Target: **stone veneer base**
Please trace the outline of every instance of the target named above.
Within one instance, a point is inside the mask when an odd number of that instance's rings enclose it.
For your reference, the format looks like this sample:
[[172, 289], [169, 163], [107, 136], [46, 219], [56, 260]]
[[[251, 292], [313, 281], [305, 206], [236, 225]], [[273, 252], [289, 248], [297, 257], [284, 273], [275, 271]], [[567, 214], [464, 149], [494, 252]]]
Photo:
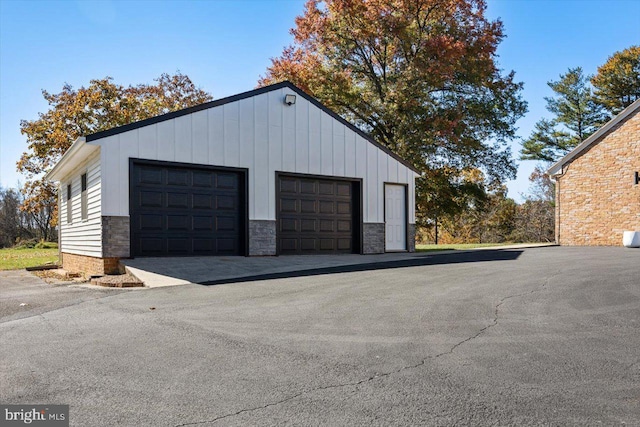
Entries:
[[249, 256], [272, 256], [276, 255], [276, 221], [268, 220], [249, 220]]
[[363, 223], [363, 254], [380, 254], [385, 252], [385, 223]]

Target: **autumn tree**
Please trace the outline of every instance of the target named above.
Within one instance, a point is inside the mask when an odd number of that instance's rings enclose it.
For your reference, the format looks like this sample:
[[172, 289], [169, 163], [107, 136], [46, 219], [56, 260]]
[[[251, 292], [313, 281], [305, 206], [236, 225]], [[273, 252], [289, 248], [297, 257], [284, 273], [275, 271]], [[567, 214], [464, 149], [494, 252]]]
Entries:
[[617, 114], [640, 97], [640, 46], [633, 46], [615, 53], [609, 58], [606, 63], [599, 67], [596, 75], [591, 78], [591, 82], [595, 89], [594, 93], [596, 101], [613, 114]]
[[555, 186], [552, 180], [545, 172], [545, 167], [538, 165], [529, 177], [530, 185], [529, 193], [525, 197], [525, 202], [518, 206], [517, 212], [515, 229], [513, 237], [515, 241], [530, 242], [553, 242], [555, 238], [555, 204], [554, 202]]
[[[155, 80], [156, 84], [144, 84], [126, 87], [115, 83], [110, 77], [90, 81], [90, 85], [76, 90], [68, 84], [64, 85], [60, 93], [54, 94], [42, 90], [43, 96], [50, 106], [48, 111], [40, 114], [36, 120], [24, 120], [20, 122], [21, 133], [27, 137], [28, 150], [22, 154], [16, 168], [25, 175], [27, 180], [22, 190], [24, 197], [22, 209], [35, 215], [50, 225], [54, 225], [57, 217], [55, 210], [57, 205], [55, 195], [55, 189], [52, 184], [42, 179], [43, 174], [50, 170], [75, 140], [79, 137], [173, 111], [185, 108], [211, 100], [211, 95], [195, 86], [187, 76], [178, 72], [174, 75], [163, 74]], [[50, 230], [44, 230], [47, 236]]]
[[308, 0], [302, 15], [297, 17], [293, 29], [294, 43], [273, 61], [259, 82], [261, 86], [288, 79], [370, 134], [379, 142], [410, 161], [422, 174], [417, 183], [417, 210], [423, 213], [422, 222], [445, 215], [450, 215], [464, 208], [466, 198], [475, 196], [480, 187], [464, 180], [464, 171], [482, 170], [490, 181], [502, 181], [515, 176], [516, 169], [507, 142], [514, 137], [516, 120], [526, 112], [526, 104], [519, 96], [523, 85], [515, 81], [513, 72], [504, 73], [497, 65], [496, 48], [504, 36], [502, 22], [485, 18], [485, 0]]
[[529, 138], [524, 141], [520, 159], [527, 160], [538, 160], [548, 162], [554, 162], [587, 138], [603, 124], [607, 117], [601, 105], [595, 102], [589, 82], [589, 76], [584, 75], [581, 67], [569, 69], [566, 74], [560, 75], [560, 80], [548, 82], [549, 87], [554, 91], [554, 97], [544, 97], [547, 104], [546, 108], [554, 116], [550, 120], [544, 118], [537, 122], [534, 130]]

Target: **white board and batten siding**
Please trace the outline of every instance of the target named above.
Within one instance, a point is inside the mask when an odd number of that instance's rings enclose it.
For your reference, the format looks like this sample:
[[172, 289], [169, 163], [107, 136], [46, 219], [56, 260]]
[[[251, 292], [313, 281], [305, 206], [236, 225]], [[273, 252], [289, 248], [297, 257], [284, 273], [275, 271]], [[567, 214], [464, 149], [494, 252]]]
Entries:
[[283, 105], [284, 96], [295, 92], [285, 87], [261, 94], [106, 137], [90, 142], [102, 146], [101, 169], [106, 171], [102, 177], [102, 214], [108, 216], [129, 216], [129, 158], [244, 168], [249, 169], [249, 219], [254, 220], [276, 220], [276, 171], [363, 179], [363, 218], [365, 223], [384, 223], [384, 182], [409, 184], [409, 223], [414, 223], [414, 180], [416, 173], [298, 94], [296, 104], [289, 106]]
[[[60, 187], [59, 191], [60, 203], [59, 221], [61, 236], [61, 251], [67, 253], [97, 257], [102, 257], [101, 199], [102, 195], [101, 182], [101, 164], [99, 152], [89, 158], [67, 176], [60, 180]], [[87, 173], [87, 219], [82, 220], [81, 203], [81, 177], [83, 173]], [[72, 223], [67, 223], [67, 187], [70, 183], [71, 187], [72, 200]]]

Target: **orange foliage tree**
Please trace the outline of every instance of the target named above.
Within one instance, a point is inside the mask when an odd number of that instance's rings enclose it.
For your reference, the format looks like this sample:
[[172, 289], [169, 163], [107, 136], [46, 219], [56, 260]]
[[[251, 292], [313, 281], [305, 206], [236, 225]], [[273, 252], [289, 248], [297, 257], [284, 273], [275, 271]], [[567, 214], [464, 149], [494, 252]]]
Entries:
[[477, 169], [482, 170], [490, 183], [514, 178], [516, 169], [508, 144], [515, 136], [515, 123], [526, 111], [526, 104], [520, 97], [522, 84], [515, 81], [514, 72], [504, 73], [497, 64], [496, 48], [504, 36], [502, 22], [485, 18], [486, 3], [480, 0], [308, 0], [302, 15], [296, 18], [293, 30], [294, 44], [284, 49], [280, 57], [274, 58], [266, 73], [259, 81], [260, 86], [288, 79], [373, 136], [376, 140], [410, 161], [424, 174], [417, 182], [418, 221], [423, 225], [433, 224], [436, 217], [455, 214], [465, 208], [468, 198], [484, 192], [484, 186], [465, 180], [466, 172]]
[[45, 232], [45, 238], [51, 238], [51, 228], [57, 224], [55, 187], [42, 179], [43, 174], [50, 170], [70, 146], [78, 137], [83, 136], [169, 112], [185, 108], [211, 100], [211, 95], [195, 86], [188, 76], [178, 72], [173, 75], [163, 74], [155, 80], [156, 84], [146, 84], [125, 87], [114, 83], [110, 77], [90, 81], [90, 85], [76, 90], [69, 85], [64, 85], [61, 93], [53, 94], [43, 90], [43, 96], [50, 106], [48, 111], [40, 114], [36, 120], [22, 120], [20, 125], [22, 134], [27, 137], [28, 148], [22, 155], [17, 164], [18, 171], [23, 173], [27, 179], [21, 191], [25, 195], [21, 209], [45, 219], [49, 227]]

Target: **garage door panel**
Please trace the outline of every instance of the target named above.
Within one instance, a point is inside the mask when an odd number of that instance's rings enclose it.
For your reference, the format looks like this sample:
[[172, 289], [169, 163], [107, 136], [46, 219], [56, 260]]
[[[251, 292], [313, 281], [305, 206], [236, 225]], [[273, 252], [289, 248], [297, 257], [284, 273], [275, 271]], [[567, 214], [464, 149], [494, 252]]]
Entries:
[[146, 184], [162, 184], [162, 175], [163, 177], [162, 171], [156, 168], [146, 167], [141, 167], [137, 176], [139, 177], [137, 183]]
[[319, 184], [319, 188], [318, 193], [321, 195], [333, 195], [334, 193], [334, 183], [332, 182], [320, 182]]
[[280, 240], [280, 249], [285, 252], [294, 252], [298, 251], [298, 248], [297, 239], [293, 238], [283, 238], [281, 239]]
[[280, 192], [285, 193], [297, 193], [297, 181], [293, 179], [282, 179], [280, 182]]
[[237, 242], [233, 239], [228, 239], [220, 238], [216, 240], [217, 246], [217, 252], [221, 254], [235, 254], [237, 251]]
[[298, 219], [284, 218], [280, 221], [280, 231], [283, 232], [297, 232], [298, 230]]
[[164, 250], [164, 244], [163, 239], [157, 238], [143, 238], [145, 237], [139, 239], [139, 246], [140, 250], [145, 252], [161, 254]]
[[302, 180], [300, 182], [300, 193], [305, 194], [317, 194], [317, 190], [316, 181]]
[[335, 230], [335, 221], [333, 220], [328, 220], [324, 219], [326, 220], [320, 220], [320, 224], [319, 231], [322, 232], [334, 232]]
[[204, 254], [211, 252], [215, 250], [215, 239], [193, 239], [193, 253]]
[[181, 170], [169, 169], [167, 172], [168, 176], [167, 177], [167, 185], [183, 186], [187, 186], [189, 183], [189, 172], [186, 170]]
[[320, 248], [319, 249], [323, 251], [334, 251], [335, 249], [335, 240], [333, 239], [326, 238], [323, 238], [319, 239]]
[[167, 193], [167, 207], [169, 208], [188, 209], [188, 203], [189, 195], [184, 193], [175, 193]]
[[244, 178], [242, 173], [203, 168], [193, 165], [175, 166], [140, 164], [134, 162], [132, 168], [131, 201], [131, 221], [132, 227], [131, 244], [133, 256], [239, 255], [244, 252], [245, 207]]
[[343, 183], [338, 183], [336, 184], [337, 194], [340, 196], [351, 196], [352, 192], [352, 185]]
[[348, 220], [338, 220], [337, 223], [337, 231], [340, 232], [351, 232], [352, 230], [352, 221]]
[[209, 210], [213, 209], [213, 196], [210, 194], [193, 194], [193, 200], [192, 205], [193, 209], [205, 209]]
[[237, 208], [236, 204], [237, 198], [230, 195], [221, 195], [216, 197], [216, 209], [221, 210], [234, 210]]
[[167, 215], [167, 231], [184, 231], [189, 229], [189, 215]]
[[[317, 232], [317, 223], [318, 221], [314, 219], [301, 219], [300, 222], [300, 230], [298, 231], [305, 232]], [[295, 230], [290, 230], [293, 231], [297, 231]]]
[[222, 189], [238, 189], [238, 180], [236, 174], [227, 174], [221, 173], [217, 175], [217, 188]]
[[288, 213], [297, 213], [297, 200], [293, 199], [289, 199], [283, 198], [280, 203], [280, 208], [281, 212]]
[[338, 250], [349, 251], [353, 250], [352, 249], [352, 239], [343, 238], [339, 238], [338, 240], [337, 238], [337, 245]]
[[317, 213], [317, 201], [315, 200], [301, 200], [300, 203], [300, 213], [313, 214]]
[[193, 230], [202, 231], [207, 231], [211, 232], [214, 231], [214, 219], [210, 216], [193, 216], [192, 220], [193, 222]]
[[221, 232], [236, 231], [237, 228], [236, 225], [237, 222], [236, 217], [226, 216], [216, 216], [216, 232]]
[[322, 214], [334, 214], [335, 212], [334, 205], [335, 201], [331, 201], [321, 200], [320, 203], [320, 207], [319, 212]]
[[140, 191], [139, 196], [139, 202], [138, 206], [143, 207], [162, 207], [163, 203], [163, 192], [147, 191]]
[[181, 254], [185, 254], [189, 253], [190, 243], [190, 239], [178, 237], [179, 238], [167, 238], [167, 249], [170, 253], [178, 255]]
[[346, 215], [351, 215], [352, 209], [351, 203], [349, 202], [336, 202], [337, 213], [339, 214]]
[[162, 230], [163, 226], [163, 216], [156, 214], [140, 214], [139, 219], [137, 222], [138, 226], [137, 229], [145, 231], [149, 230]]
[[316, 244], [317, 240], [313, 238], [301, 238], [300, 241], [300, 250], [303, 251], [316, 251]]
[[214, 174], [210, 172], [206, 171], [194, 171], [192, 176], [193, 182], [193, 187], [209, 187], [207, 188], [213, 187], [214, 183]]
[[278, 250], [280, 254], [298, 254], [351, 252], [355, 249], [354, 200], [353, 182], [319, 178], [287, 176], [279, 176], [277, 185], [280, 190], [287, 188], [287, 192], [280, 191], [277, 199], [278, 213]]

